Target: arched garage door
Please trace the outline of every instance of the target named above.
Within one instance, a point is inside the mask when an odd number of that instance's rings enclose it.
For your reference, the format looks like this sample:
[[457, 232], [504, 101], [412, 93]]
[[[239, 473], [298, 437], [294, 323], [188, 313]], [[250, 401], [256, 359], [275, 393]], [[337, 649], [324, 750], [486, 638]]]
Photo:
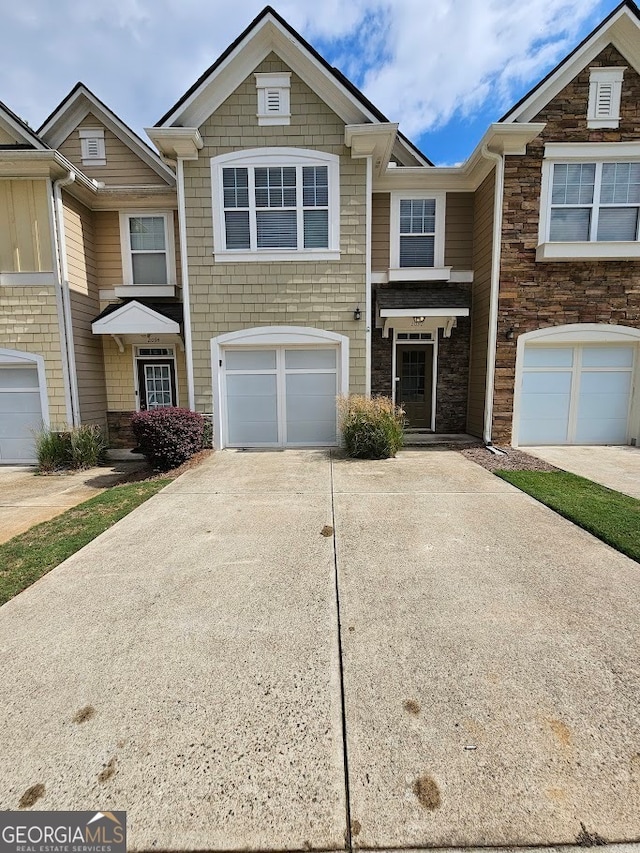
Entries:
[[48, 420], [46, 393], [44, 389], [44, 370], [42, 357], [18, 351], [0, 349], [0, 464], [25, 463], [32, 463], [36, 461], [35, 435]]
[[224, 335], [212, 340], [212, 362], [214, 382], [215, 436], [217, 447], [307, 447], [334, 446], [338, 442], [337, 397], [348, 390], [348, 339], [344, 336], [321, 330], [293, 327], [262, 327]]
[[635, 436], [634, 385], [638, 360], [639, 331], [620, 327], [575, 325], [543, 330], [523, 336], [519, 341], [514, 414], [514, 437], [518, 445], [575, 445], [626, 444]]

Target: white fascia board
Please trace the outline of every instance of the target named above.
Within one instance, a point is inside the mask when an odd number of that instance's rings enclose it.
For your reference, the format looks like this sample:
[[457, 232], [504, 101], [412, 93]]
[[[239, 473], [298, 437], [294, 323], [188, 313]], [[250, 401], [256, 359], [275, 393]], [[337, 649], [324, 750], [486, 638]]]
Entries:
[[536, 261], [572, 262], [587, 261], [636, 260], [640, 259], [640, 243], [635, 241], [615, 241], [607, 242], [594, 241], [592, 242], [547, 242], [539, 244], [536, 250]]
[[450, 192], [474, 192], [493, 168], [493, 163], [481, 154], [485, 146], [492, 152], [509, 155], [522, 155], [526, 153], [527, 145], [537, 138], [544, 129], [547, 124], [537, 122], [533, 123], [508, 125], [497, 123], [491, 124], [467, 160], [458, 167], [400, 167], [388, 168], [385, 173], [374, 181], [374, 192], [390, 192], [394, 190], [442, 190]]
[[73, 192], [76, 183], [95, 194], [97, 190], [97, 183], [89, 178], [79, 169], [62, 155], [52, 149], [47, 148], [42, 150], [24, 149], [20, 150], [6, 149], [0, 150], [0, 175], [10, 177], [42, 177], [46, 176], [56, 179], [66, 177], [70, 172], [74, 172], [76, 179], [66, 190]]
[[194, 127], [168, 127], [157, 127], [145, 128], [145, 132], [163, 155], [171, 159], [197, 160], [199, 150], [203, 149], [203, 141], [198, 129]]
[[169, 318], [154, 311], [143, 304], [134, 301], [124, 305], [105, 317], [92, 323], [92, 334], [124, 335], [135, 334], [179, 334], [180, 329], [179, 324]]
[[88, 114], [92, 114], [124, 144], [170, 185], [175, 185], [175, 176], [173, 172], [154, 151], [150, 148], [113, 113], [105, 109], [86, 88], [80, 87], [59, 112], [54, 113], [40, 129], [41, 135], [52, 148], [58, 148]]
[[469, 316], [469, 308], [452, 307], [450, 308], [423, 308], [418, 307], [407, 309], [379, 309], [379, 316], [382, 318], [402, 318], [419, 316], [430, 317], [441, 317], [445, 318], [452, 317], [464, 317]]
[[47, 150], [47, 146], [33, 133], [26, 129], [9, 114], [0, 107], [0, 128], [3, 128], [9, 134], [26, 143], [34, 146], [36, 150]]
[[640, 73], [640, 23], [628, 9], [622, 8], [612, 18], [604, 28], [596, 30], [591, 38], [571, 56], [562, 63], [545, 83], [538, 88], [521, 104], [508, 113], [503, 120], [504, 123], [516, 123], [530, 122], [555, 97], [603, 50], [610, 44], [617, 48], [636, 70]]
[[375, 173], [379, 176], [383, 175], [387, 169], [397, 136], [398, 123], [390, 123], [346, 125], [345, 130], [345, 145], [351, 149], [351, 157], [356, 158], [362, 158], [371, 157]]

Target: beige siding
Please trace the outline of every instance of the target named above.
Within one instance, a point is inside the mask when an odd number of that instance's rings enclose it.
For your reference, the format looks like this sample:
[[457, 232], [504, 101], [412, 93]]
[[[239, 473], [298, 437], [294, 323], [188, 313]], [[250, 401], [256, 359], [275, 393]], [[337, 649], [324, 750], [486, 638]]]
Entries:
[[484, 425], [484, 414], [486, 379], [492, 256], [494, 193], [494, 171], [484, 181], [475, 193], [473, 239], [473, 259], [474, 281], [473, 285], [471, 346], [468, 405], [468, 430], [472, 435], [482, 436]]
[[13, 287], [0, 287], [0, 300], [2, 307], [0, 314], [0, 347], [43, 356], [45, 364], [45, 370], [51, 425], [63, 428], [67, 426], [67, 420], [62, 365], [60, 334], [54, 287], [27, 286]]
[[99, 288], [110, 288], [123, 285], [122, 255], [120, 237], [119, 215], [117, 211], [96, 211], [94, 215], [95, 227], [95, 252], [97, 279]]
[[374, 272], [384, 272], [388, 271], [390, 264], [390, 193], [374, 193], [372, 197], [372, 218], [371, 267]]
[[[130, 345], [126, 345], [122, 354], [114, 340], [109, 336], [103, 336], [104, 367], [105, 371], [107, 398], [107, 410], [114, 412], [127, 412], [136, 410], [134, 367], [134, 348]], [[185, 355], [177, 345], [161, 343], [160, 346], [173, 346], [176, 359], [176, 379], [178, 402], [180, 406], [188, 407], [188, 399]], [[141, 339], [138, 345], [145, 346], [145, 341]]]
[[[103, 182], [107, 185], [167, 185], [162, 177], [158, 174], [95, 117], [90, 112], [59, 147], [60, 152], [85, 173], [89, 177]], [[82, 163], [81, 144], [79, 133], [79, 128], [104, 128], [106, 165], [98, 166]]]
[[12, 135], [2, 128], [0, 128], [0, 145], [13, 145], [17, 144], [23, 140], [18, 140], [17, 135]]
[[473, 232], [474, 210], [474, 193], [446, 193], [445, 247], [445, 266], [450, 266], [455, 270], [471, 270], [473, 265]]
[[106, 397], [101, 337], [92, 335], [91, 322], [99, 312], [95, 257], [95, 235], [93, 213], [64, 192], [63, 196], [65, 235], [76, 370], [81, 421], [85, 423], [105, 424]]
[[37, 272], [53, 270], [53, 258], [49, 209], [48, 186], [46, 180], [0, 180], [0, 272]]
[[[366, 178], [364, 161], [351, 159], [350, 152], [344, 145], [344, 124], [295, 73], [291, 79], [291, 126], [261, 127], [257, 126], [255, 77], [251, 74], [200, 129], [205, 144], [196, 162], [185, 161], [185, 185], [191, 297], [196, 406], [198, 410], [209, 413], [212, 409], [210, 338], [223, 333], [256, 326], [293, 325], [319, 328], [347, 335], [350, 340], [350, 383], [352, 392], [363, 392], [365, 385], [365, 324], [353, 321], [353, 309], [365, 300]], [[210, 158], [233, 150], [263, 146], [289, 146], [321, 150], [340, 155], [341, 211], [341, 259], [335, 262], [213, 263], [213, 243]], [[288, 70], [272, 53], [256, 70], [260, 72]]]

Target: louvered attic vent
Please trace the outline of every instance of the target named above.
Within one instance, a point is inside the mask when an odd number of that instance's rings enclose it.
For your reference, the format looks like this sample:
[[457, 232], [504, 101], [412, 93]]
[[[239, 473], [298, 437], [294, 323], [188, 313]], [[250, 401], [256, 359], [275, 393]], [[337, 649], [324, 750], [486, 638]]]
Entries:
[[255, 73], [257, 92], [257, 117], [259, 126], [290, 125], [290, 71], [275, 74], [263, 73]]
[[104, 128], [81, 128], [79, 132], [81, 147], [82, 164], [95, 166], [100, 165], [106, 165], [106, 160], [104, 136]]
[[620, 119], [620, 108], [622, 84], [625, 67], [616, 67], [612, 68], [590, 68], [590, 81], [587, 123], [589, 128], [618, 128]]

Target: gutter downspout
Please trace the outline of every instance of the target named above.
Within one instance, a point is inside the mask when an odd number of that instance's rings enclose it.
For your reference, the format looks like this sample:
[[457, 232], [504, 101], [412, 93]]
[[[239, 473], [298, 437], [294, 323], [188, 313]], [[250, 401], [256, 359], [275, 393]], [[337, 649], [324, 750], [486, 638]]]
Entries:
[[68, 276], [68, 270], [64, 224], [64, 214], [61, 191], [61, 187], [68, 186], [76, 180], [76, 173], [70, 169], [67, 176], [53, 182], [53, 204], [55, 249], [57, 257], [57, 280], [56, 284], [58, 307], [60, 312], [60, 322], [63, 363], [63, 371], [66, 387], [65, 392], [68, 396], [68, 416], [73, 426], [80, 426], [80, 417], [74, 347]]
[[372, 235], [372, 195], [373, 169], [372, 156], [368, 155], [366, 159], [366, 243], [365, 298], [365, 393], [367, 397], [371, 396], [372, 329], [373, 322], [372, 313], [372, 289], [371, 272], [372, 262], [371, 257]]
[[493, 234], [490, 299], [487, 357], [487, 375], [485, 393], [484, 425], [483, 438], [485, 445], [492, 447], [492, 428], [497, 340], [498, 304], [499, 296], [503, 206], [504, 184], [504, 155], [489, 150], [486, 144], [481, 149], [482, 156], [495, 163], [495, 176], [493, 222]]
[[184, 191], [184, 158], [177, 157], [177, 175], [178, 217], [181, 262], [182, 294], [184, 317], [184, 332], [185, 354], [189, 409], [195, 410], [195, 395], [190, 304], [190, 297], [186, 229], [186, 209]]

